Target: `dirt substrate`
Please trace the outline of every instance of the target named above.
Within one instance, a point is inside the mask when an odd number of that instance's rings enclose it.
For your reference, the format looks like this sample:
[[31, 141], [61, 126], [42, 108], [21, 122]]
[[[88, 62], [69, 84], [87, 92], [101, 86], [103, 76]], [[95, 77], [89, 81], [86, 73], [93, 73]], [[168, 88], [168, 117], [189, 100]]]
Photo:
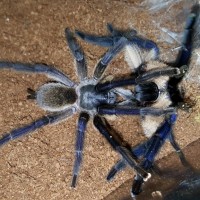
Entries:
[[[84, 154], [84, 160], [76, 189], [70, 188], [74, 157], [74, 149], [76, 125], [78, 113], [66, 121], [54, 126], [48, 126], [36, 131], [30, 135], [9, 143], [2, 147], [0, 151], [0, 194], [1, 200], [29, 200], [56, 199], [83, 200], [102, 199], [107, 196], [127, 180], [134, 176], [134, 171], [128, 168], [116, 177], [114, 181], [108, 183], [105, 178], [110, 168], [119, 158], [117, 153], [113, 151], [106, 141], [93, 126], [92, 119], [89, 123], [86, 136]], [[26, 0], [13, 1], [1, 0], [0, 5], [0, 60], [40, 63], [44, 63], [55, 66], [66, 74], [74, 81], [78, 81], [75, 71], [74, 62], [65, 41], [64, 31], [67, 26], [72, 30], [78, 29], [83, 31], [102, 35], [107, 33], [105, 25], [109, 22], [122, 29], [134, 28], [146, 37], [156, 41], [160, 33], [152, 24], [152, 19], [144, 9], [140, 10], [135, 5], [141, 1], [114, 1], [109, 0], [73, 1], [67, 0], [52, 1], [40, 0], [36, 1]], [[26, 92], [27, 88], [37, 89], [40, 85], [48, 80], [45, 76], [19, 73], [3, 70], [0, 74], [0, 134], [8, 132], [16, 127], [20, 127], [46, 114], [32, 101], [26, 99]], [[179, 118], [174, 130], [177, 141], [182, 148], [199, 138], [199, 125], [200, 121], [199, 110], [199, 95], [193, 83], [187, 82], [188, 92], [195, 104], [188, 114], [179, 110]], [[135, 145], [145, 140], [138, 117], [117, 117], [113, 120], [109, 119], [109, 123], [132, 145]], [[91, 76], [95, 65], [106, 49], [80, 41], [87, 58], [89, 76]], [[124, 60], [121, 53], [110, 65], [104, 76], [112, 75], [116, 77], [128, 74], [130, 70]], [[166, 156], [173, 150], [167, 142], [158, 158]], [[158, 41], [162, 54], [169, 46]], [[171, 28], [183, 29], [171, 23]]]

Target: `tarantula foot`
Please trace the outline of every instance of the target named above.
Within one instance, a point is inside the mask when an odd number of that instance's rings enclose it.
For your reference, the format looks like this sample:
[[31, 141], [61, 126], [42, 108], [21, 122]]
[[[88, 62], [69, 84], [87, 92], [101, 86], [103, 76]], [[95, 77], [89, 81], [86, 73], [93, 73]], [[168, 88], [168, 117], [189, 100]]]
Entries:
[[114, 169], [111, 169], [106, 178], [108, 182], [109, 181], [113, 181], [112, 180], [117, 173], [117, 170], [113, 168]]
[[187, 72], [189, 68], [189, 66], [188, 65], [184, 65], [182, 66], [181, 66], [179, 70], [181, 72], [175, 77], [179, 78], [184, 76]]
[[71, 187], [74, 188], [76, 187], [77, 180], [77, 176], [78, 175], [74, 174], [72, 180]]
[[144, 181], [142, 177], [138, 176], [136, 176], [133, 182], [131, 193], [132, 198], [134, 198], [142, 192], [142, 187], [144, 183]]
[[147, 173], [147, 174], [144, 178], [143, 176], [143, 181], [146, 182], [151, 178], [151, 173]]

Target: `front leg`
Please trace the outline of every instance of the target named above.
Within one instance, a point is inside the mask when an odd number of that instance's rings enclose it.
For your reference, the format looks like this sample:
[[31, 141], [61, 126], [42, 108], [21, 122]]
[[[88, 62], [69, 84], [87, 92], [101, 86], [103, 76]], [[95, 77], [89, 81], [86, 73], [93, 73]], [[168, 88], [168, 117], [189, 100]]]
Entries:
[[54, 79], [55, 80], [64, 84], [69, 87], [75, 87], [76, 83], [75, 83], [71, 80], [64, 74], [60, 71], [52, 66], [50, 66], [43, 64], [34, 64], [17, 62], [1, 61], [0, 62], [0, 70], [3, 69], [10, 69], [21, 72], [30, 73], [36, 73], [43, 74], [49, 77]]
[[144, 74], [139, 75], [135, 80], [135, 81], [137, 84], [145, 82], [149, 80], [157, 78], [161, 76], [176, 77], [180, 77], [184, 76], [188, 69], [188, 66], [185, 65], [180, 68], [166, 67], [167, 68], [157, 69], [153, 69], [143, 73]]
[[200, 25], [198, 24], [198, 17], [199, 19], [200, 6], [199, 4], [195, 4], [197, 5], [194, 5], [190, 14], [187, 19], [185, 26], [185, 29], [183, 33], [183, 38], [181, 50], [180, 50], [175, 63], [175, 66], [179, 68], [184, 65], [188, 65], [190, 61], [192, 55], [192, 51], [195, 45], [193, 39], [195, 38], [199, 38], [195, 35], [198, 35], [197, 31], [199, 31], [196, 26]]

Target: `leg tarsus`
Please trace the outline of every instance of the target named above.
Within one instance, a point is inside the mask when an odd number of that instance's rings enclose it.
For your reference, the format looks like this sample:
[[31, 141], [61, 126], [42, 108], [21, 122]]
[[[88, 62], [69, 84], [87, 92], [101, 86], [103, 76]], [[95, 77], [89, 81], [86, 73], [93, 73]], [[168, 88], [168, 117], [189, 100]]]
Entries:
[[142, 192], [142, 186], [144, 182], [143, 178], [137, 174], [135, 178], [134, 179], [131, 192], [131, 196], [134, 197], [138, 195]]
[[111, 181], [118, 172], [122, 170], [127, 166], [124, 160], [125, 159], [122, 159], [120, 160], [112, 167], [107, 176], [107, 180], [110, 181]]

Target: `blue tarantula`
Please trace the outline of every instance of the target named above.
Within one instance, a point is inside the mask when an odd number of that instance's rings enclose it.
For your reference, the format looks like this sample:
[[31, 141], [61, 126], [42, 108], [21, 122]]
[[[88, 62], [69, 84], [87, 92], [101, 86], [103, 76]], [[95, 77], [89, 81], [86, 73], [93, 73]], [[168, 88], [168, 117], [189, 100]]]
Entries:
[[[103, 36], [97, 36], [89, 34], [86, 34], [80, 31], [76, 31], [76, 35], [87, 42], [104, 47], [110, 47], [115, 46], [121, 38], [125, 37], [127, 40], [126, 44], [124, 48], [125, 54], [125, 59], [134, 72], [133, 77], [127, 79], [112, 81], [97, 85], [98, 90], [102, 92], [118, 87], [133, 86], [133, 91], [123, 91], [127, 99], [120, 106], [110, 105], [99, 106], [99, 114], [116, 115], [140, 115], [144, 134], [150, 139], [132, 148], [132, 154], [134, 158], [140, 162], [139, 166], [148, 172], [154, 168], [154, 160], [159, 151], [168, 138], [171, 144], [178, 154], [181, 161], [184, 166], [189, 167], [184, 155], [179, 146], [176, 142], [173, 133], [173, 127], [177, 118], [176, 108], [186, 109], [187, 111], [189, 105], [184, 100], [184, 91], [180, 84], [187, 71], [189, 70], [190, 61], [195, 40], [199, 40], [197, 32], [199, 28], [199, 19], [200, 7], [197, 3], [192, 9], [185, 26], [184, 36], [181, 48], [174, 63], [167, 63], [159, 60], [159, 49], [155, 43], [149, 40], [139, 37], [135, 37], [136, 31], [132, 30], [128, 32], [114, 29], [109, 23], [107, 27], [111, 35]], [[142, 190], [142, 186], [145, 180], [140, 174], [137, 174], [134, 179], [131, 192], [131, 195], [134, 199]], [[118, 172], [125, 168], [127, 164], [123, 157], [117, 162], [110, 171], [107, 177], [107, 180], [112, 180], [116, 174]], [[138, 113], [131, 109], [132, 106], [142, 108]], [[102, 66], [102, 72], [104, 69]]]
[[[51, 113], [23, 127], [15, 129], [10, 132], [3, 135], [0, 139], [0, 147], [10, 141], [25, 135], [36, 130], [37, 129], [49, 124], [53, 124], [66, 119], [79, 111], [80, 113], [77, 125], [77, 133], [75, 151], [75, 160], [73, 172], [72, 182], [71, 186], [75, 188], [78, 175], [82, 161], [82, 157], [86, 127], [90, 117], [93, 118], [93, 122], [95, 126], [99, 131], [108, 141], [111, 145], [123, 158], [130, 166], [136, 170], [138, 174], [145, 179], [149, 178], [150, 174], [140, 166], [138, 165], [136, 157], [133, 154], [129, 145], [125, 143], [109, 125], [107, 121], [102, 117], [104, 106], [113, 106], [109, 110], [113, 110], [114, 115], [116, 110], [120, 111], [122, 108], [121, 114], [127, 114], [130, 112], [136, 115], [140, 114], [144, 116], [149, 115], [149, 114], [155, 116], [170, 113], [174, 111], [174, 109], [153, 109], [150, 107], [140, 107], [132, 106], [128, 108], [126, 107], [121, 107], [122, 103], [126, 104], [126, 101], [129, 101], [129, 96], [127, 96], [127, 90], [123, 89], [122, 87], [115, 89], [104, 88], [104, 84], [101, 82], [101, 78], [106, 67], [111, 61], [128, 43], [128, 39], [122, 36], [104, 55], [97, 64], [93, 78], [87, 78], [87, 67], [84, 54], [81, 48], [78, 44], [74, 35], [68, 28], [65, 32], [67, 42], [72, 54], [75, 59], [78, 76], [80, 80], [79, 84], [74, 82], [64, 74], [54, 67], [43, 64], [36, 64], [4, 61], [0, 61], [0, 69], [8, 70], [9, 69], [26, 73], [37, 73], [46, 75], [54, 80], [54, 82], [49, 82], [44, 84], [36, 91], [28, 88], [28, 99], [34, 99], [39, 107]], [[149, 50], [147, 46], [152, 46], [157, 50], [156, 44], [147, 40], [145, 41], [146, 45], [144, 47], [144, 40], [138, 37], [138, 41], [134, 42], [142, 49]], [[133, 37], [137, 40], [137, 35]], [[122, 84], [120, 80], [118, 84]], [[132, 83], [133, 79], [130, 80]]]
[[[53, 79], [57, 82], [43, 84], [36, 92], [28, 88], [28, 99], [35, 99], [39, 107], [51, 113], [21, 128], [18, 128], [4, 135], [0, 140], [0, 146], [12, 140], [29, 133], [48, 124], [53, 124], [66, 119], [75, 113], [80, 111], [77, 127], [77, 134], [75, 150], [75, 160], [72, 181], [72, 187], [76, 186], [77, 179], [82, 161], [82, 155], [84, 143], [84, 136], [89, 118], [93, 118], [94, 125], [116, 151], [120, 154], [122, 158], [111, 170], [107, 178], [108, 180], [112, 179], [117, 172], [125, 167], [127, 164], [136, 170], [137, 174], [135, 178], [132, 190], [132, 195], [140, 194], [142, 183], [150, 177], [149, 171], [152, 167], [154, 159], [165, 140], [169, 138], [173, 146], [178, 152], [183, 163], [186, 162], [183, 154], [174, 139], [172, 131], [172, 127], [176, 120], [176, 111], [175, 107], [183, 100], [181, 91], [178, 86], [182, 78], [186, 73], [191, 51], [191, 40], [186, 40], [178, 58], [174, 66], [170, 66], [157, 60], [159, 56], [159, 50], [156, 44], [149, 40], [137, 36], [135, 30], [128, 32], [119, 31], [114, 29], [111, 25], [108, 26], [112, 36], [98, 37], [86, 34], [77, 31], [76, 34], [87, 41], [110, 47], [109, 49], [97, 64], [92, 78], [87, 78], [87, 67], [85, 57], [72, 32], [67, 28], [65, 32], [67, 41], [72, 54], [75, 58], [77, 71], [80, 82], [79, 84], [72, 81], [65, 75], [54, 67], [41, 64], [34, 64], [4, 61], [0, 61], [0, 69], [10, 69], [23, 72], [37, 73], [44, 74]], [[132, 148], [111, 128], [103, 115], [110, 115], [140, 115], [142, 118], [142, 124], [146, 133], [150, 139], [136, 147]], [[126, 59], [133, 68], [135, 74], [129, 78], [102, 83], [101, 78], [106, 68], [111, 61], [122, 49], [126, 49]], [[193, 27], [195, 19], [192, 15], [186, 27], [187, 32]], [[129, 85], [134, 85], [134, 91], [124, 88]], [[147, 122], [153, 123], [153, 128], [151, 128]], [[186, 38], [190, 38], [191, 31], [190, 30]]]

